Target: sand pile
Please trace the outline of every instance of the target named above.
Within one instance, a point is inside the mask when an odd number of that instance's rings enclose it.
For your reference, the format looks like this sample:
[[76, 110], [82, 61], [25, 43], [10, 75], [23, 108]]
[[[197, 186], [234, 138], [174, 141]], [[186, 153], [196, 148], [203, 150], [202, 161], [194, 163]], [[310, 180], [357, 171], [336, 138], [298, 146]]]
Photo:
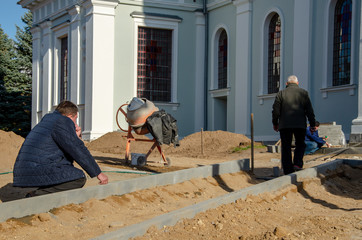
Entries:
[[240, 146], [246, 146], [251, 144], [251, 140], [244, 135], [218, 130], [220, 131], [211, 131], [197, 132], [188, 136], [187, 136], [180, 141], [180, 146], [175, 148], [172, 146], [165, 148], [166, 153], [180, 154], [186, 156], [193, 157], [197, 157], [201, 156], [201, 147], [203, 142], [204, 155], [208, 156], [210, 155], [231, 153], [234, 148]]
[[[244, 135], [223, 131], [205, 131], [202, 133], [203, 139], [203, 143], [204, 155], [201, 154], [201, 132], [194, 133], [180, 140], [180, 146], [175, 148], [173, 145], [162, 145], [163, 152], [168, 155], [177, 155], [187, 157], [203, 157], [228, 154], [236, 147], [243, 145], [243, 146], [250, 145], [250, 139]], [[110, 132], [95, 140], [94, 141], [85, 143], [89, 150], [105, 153], [119, 154], [123, 156], [125, 154], [127, 139], [127, 133], [121, 132]], [[12, 170], [16, 157], [21, 146], [24, 141], [24, 138], [12, 132], [0, 131], [0, 146], [1, 158], [0, 156], [1, 169]], [[153, 143], [151, 142], [137, 141], [132, 141], [130, 147], [130, 151], [134, 153], [146, 153], [151, 147]], [[150, 139], [143, 135], [134, 134], [135, 139]], [[152, 154], [159, 155], [158, 151], [155, 149]]]
[[[101, 137], [86, 144], [89, 150], [102, 152], [105, 153], [120, 154], [124, 154], [126, 149], [127, 138], [127, 133], [121, 132], [111, 132], [101, 136]], [[149, 149], [152, 145], [152, 143], [150, 142], [144, 142], [138, 141], [136, 142], [132, 141], [131, 144], [131, 148], [132, 152], [137, 152], [141, 153], [145, 151], [145, 149]], [[142, 135], [138, 135], [134, 134], [135, 139], [148, 139], [146, 136]]]
[[[223, 131], [205, 131], [203, 132], [198, 132], [185, 137], [180, 142], [180, 146], [175, 148], [173, 144], [169, 145], [162, 145], [163, 150], [166, 154], [181, 155], [187, 157], [196, 157], [201, 156], [201, 152], [202, 138], [203, 142], [204, 156], [208, 156], [217, 154], [230, 153], [236, 147], [243, 145], [243, 146], [250, 145], [251, 140], [244, 135]], [[127, 140], [127, 133], [113, 132], [106, 134], [86, 145], [91, 151], [99, 151], [105, 153], [124, 154], [125, 152]], [[152, 142], [132, 141], [131, 144], [131, 152], [146, 153], [152, 145]], [[136, 139], [150, 139], [145, 136], [133, 134]]]
[[12, 132], [7, 132], [0, 130], [0, 152], [1, 154], [0, 159], [1, 169], [4, 170], [10, 170], [12, 169], [19, 150], [23, 142], [24, 142], [24, 138]]

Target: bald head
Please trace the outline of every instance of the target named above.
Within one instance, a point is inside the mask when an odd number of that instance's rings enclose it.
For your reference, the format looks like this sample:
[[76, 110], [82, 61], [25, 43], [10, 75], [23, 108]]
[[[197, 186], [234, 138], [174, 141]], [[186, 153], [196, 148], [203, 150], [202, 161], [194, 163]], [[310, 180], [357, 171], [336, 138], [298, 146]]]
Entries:
[[298, 78], [294, 75], [292, 75], [288, 77], [287, 85], [288, 84], [290, 83], [294, 83], [298, 84]]

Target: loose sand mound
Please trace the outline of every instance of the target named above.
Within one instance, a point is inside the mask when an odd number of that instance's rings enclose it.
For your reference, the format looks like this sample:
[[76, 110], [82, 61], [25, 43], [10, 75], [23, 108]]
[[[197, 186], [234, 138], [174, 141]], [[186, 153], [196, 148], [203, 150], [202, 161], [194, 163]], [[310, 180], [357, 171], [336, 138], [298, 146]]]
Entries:
[[[120, 153], [124, 154], [126, 149], [127, 138], [127, 133], [121, 132], [110, 132], [91, 142], [85, 145], [87, 146], [89, 150], [95, 151], [99, 151], [105, 153], [120, 154]], [[132, 140], [131, 145], [132, 152], [137, 152], [141, 153], [145, 151], [145, 149], [149, 148], [153, 145], [152, 144], [151, 142], [143, 142], [139, 141], [135, 143]], [[134, 137], [138, 139], [149, 139], [145, 136], [141, 135], [136, 135], [135, 133]]]
[[165, 148], [165, 152], [170, 153], [186, 155], [192, 157], [197, 157], [201, 155], [201, 148], [203, 144], [204, 156], [213, 155], [223, 153], [230, 153], [236, 147], [249, 145], [252, 141], [244, 135], [223, 131], [205, 131], [203, 132], [198, 132], [190, 135], [186, 137], [180, 141], [180, 146], [175, 148], [173, 147], [169, 147]]
[[[212, 156], [216, 154], [223, 154], [231, 152], [236, 147], [249, 145], [251, 141], [245, 135], [222, 131], [206, 131], [202, 132], [198, 132], [185, 137], [180, 142], [180, 146], [175, 148], [173, 145], [162, 145], [163, 150], [167, 154], [181, 155], [187, 157], [197, 157], [201, 156], [201, 147], [203, 141], [204, 156]], [[86, 145], [90, 150], [103, 152], [105, 153], [124, 154], [125, 152], [127, 140], [127, 133], [115, 132], [110, 132]], [[140, 153], [147, 153], [148, 149], [152, 146], [152, 142], [132, 141], [131, 144], [131, 152]], [[136, 139], [150, 139], [145, 136], [133, 134]]]
[[[249, 145], [251, 141], [245, 135], [222, 131], [206, 131], [192, 134], [180, 140], [180, 146], [175, 148], [173, 145], [162, 145], [162, 148], [166, 155], [174, 155], [186, 157], [199, 157], [208, 158], [228, 154], [236, 147]], [[85, 142], [85, 143], [89, 150], [105, 153], [119, 154], [120, 156], [124, 156], [126, 150], [127, 138], [127, 133], [121, 132], [110, 132], [91, 142]], [[15, 162], [16, 157], [21, 146], [24, 141], [24, 138], [12, 132], [0, 131], [0, 135], [1, 169], [4, 170], [12, 169]], [[131, 141], [130, 150], [133, 153], [147, 153], [153, 144], [152, 142], [138, 141]], [[134, 134], [133, 136], [137, 139], [151, 139], [143, 135]], [[204, 155], [201, 154], [202, 138], [203, 140], [203, 145]], [[159, 154], [157, 150], [155, 149], [152, 154], [153, 155]]]
[[7, 132], [0, 130], [0, 152], [1, 154], [0, 159], [1, 169], [12, 169], [19, 150], [21, 146], [24, 141], [24, 138], [12, 132]]

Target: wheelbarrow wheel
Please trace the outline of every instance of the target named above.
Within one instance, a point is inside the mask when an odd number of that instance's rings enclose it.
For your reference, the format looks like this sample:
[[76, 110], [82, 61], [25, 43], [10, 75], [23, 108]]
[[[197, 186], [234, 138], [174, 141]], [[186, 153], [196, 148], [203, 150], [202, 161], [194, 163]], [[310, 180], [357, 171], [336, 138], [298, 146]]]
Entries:
[[166, 160], [168, 162], [163, 164], [168, 167], [171, 166], [171, 162], [170, 158], [166, 157]]
[[146, 164], [146, 163], [147, 160], [145, 156], [139, 156], [137, 159], [137, 165], [140, 166], [145, 166]]

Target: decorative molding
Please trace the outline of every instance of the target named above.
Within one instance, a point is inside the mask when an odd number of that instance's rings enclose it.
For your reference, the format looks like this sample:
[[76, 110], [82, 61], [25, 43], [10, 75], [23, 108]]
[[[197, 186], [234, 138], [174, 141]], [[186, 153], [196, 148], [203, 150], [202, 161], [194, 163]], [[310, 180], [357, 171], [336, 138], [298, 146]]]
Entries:
[[347, 85], [337, 86], [322, 88], [320, 90], [322, 94], [323, 98], [327, 98], [328, 96], [328, 92], [334, 92], [349, 91], [349, 95], [351, 96], [355, 95], [355, 90], [357, 89], [357, 85], [355, 84], [350, 84], [352, 85]]
[[265, 100], [275, 99], [273, 98], [275, 98], [277, 93], [272, 93], [274, 94], [270, 94], [258, 95], [257, 97], [259, 101], [259, 104], [262, 105], [263, 105]]
[[133, 12], [129, 15], [133, 18], [136, 18], [149, 19], [163, 21], [168, 21], [181, 22], [183, 19], [181, 17], [174, 15], [161, 14], [146, 12]]
[[120, 3], [118, 4], [135, 6], [148, 7], [154, 7], [168, 9], [183, 11], [195, 11], [198, 9], [202, 8], [202, 4], [192, 3], [185, 3], [184, 1], [180, 2], [161, 0], [123, 0], [118, 2]]
[[226, 97], [230, 95], [230, 88], [223, 88], [225, 89], [221, 89], [209, 90], [209, 92], [211, 96], [211, 97], [215, 98]]
[[212, 2], [214, 3], [207, 4], [207, 8], [209, 12], [210, 11], [214, 10], [218, 8], [224, 7], [228, 5], [233, 3], [235, 1], [231, 0], [221, 0], [217, 1]]
[[236, 5], [236, 15], [242, 14], [246, 12], [251, 12], [252, 10], [252, 4], [253, 0], [235, 0], [237, 1], [232, 1], [234, 5], [235, 7]]
[[179, 107], [180, 105], [180, 103], [173, 103], [157, 102], [152, 102], [156, 105], [155, 106], [172, 107], [172, 110], [176, 111]]
[[60, 31], [61, 29], [69, 27], [70, 23], [70, 21], [68, 20], [66, 21], [65, 21], [55, 26], [51, 27], [51, 30], [55, 32]]

